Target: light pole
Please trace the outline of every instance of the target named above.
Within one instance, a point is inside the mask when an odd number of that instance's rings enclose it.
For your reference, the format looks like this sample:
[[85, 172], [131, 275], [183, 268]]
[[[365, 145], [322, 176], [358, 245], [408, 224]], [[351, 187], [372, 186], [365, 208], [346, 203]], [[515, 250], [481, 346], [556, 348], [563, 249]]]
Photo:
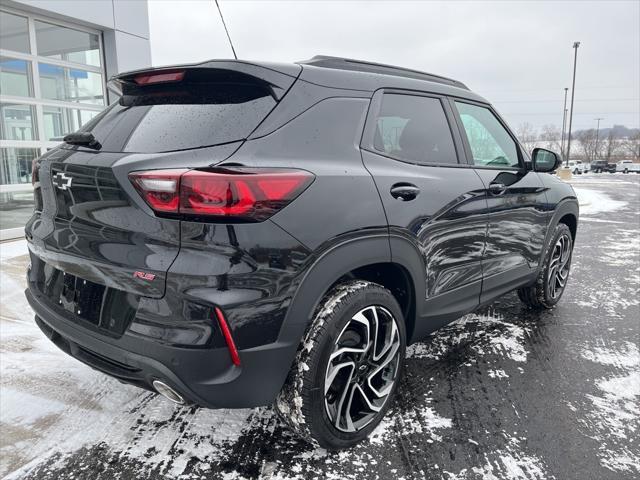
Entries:
[[570, 110], [569, 119], [569, 124], [567, 140], [567, 150], [565, 163], [565, 167], [568, 168], [570, 153], [571, 138], [572, 126], [572, 120], [574, 103], [575, 85], [576, 72], [577, 56], [577, 52], [581, 42], [574, 42], [573, 46], [574, 50], [574, 66], [573, 71], [572, 90]]
[[564, 149], [565, 135], [566, 127], [567, 107], [566, 109], [567, 99], [568, 87], [564, 87], [564, 98], [563, 117], [561, 137], [561, 151], [560, 153], [562, 158], [564, 159]]
[[596, 137], [595, 144], [594, 159], [597, 160], [598, 156], [598, 151], [599, 131], [599, 127], [600, 121], [604, 119], [604, 118], [599, 117], [594, 119], [597, 121]]

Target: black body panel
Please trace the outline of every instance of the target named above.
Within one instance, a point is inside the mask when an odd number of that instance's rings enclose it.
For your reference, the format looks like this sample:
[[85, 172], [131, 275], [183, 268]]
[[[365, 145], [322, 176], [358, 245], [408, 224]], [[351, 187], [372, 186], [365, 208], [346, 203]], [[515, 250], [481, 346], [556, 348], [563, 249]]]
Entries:
[[[489, 169], [475, 169], [485, 185], [489, 217], [486, 241], [486, 247], [483, 260], [483, 283], [481, 304], [531, 281], [531, 275], [535, 276], [539, 260], [544, 252], [544, 242], [550, 215], [545, 189], [538, 173], [524, 170], [516, 171]], [[505, 185], [506, 189], [500, 193], [493, 193], [489, 188], [490, 183], [500, 183]]]
[[[392, 67], [373, 65], [342, 69], [333, 59], [331, 65], [285, 65], [214, 60], [183, 69], [235, 70], [269, 84], [275, 105], [250, 132], [219, 145], [153, 153], [120, 153], [66, 145], [51, 150], [39, 160], [40, 176], [35, 192], [37, 209], [25, 228], [32, 260], [27, 296], [43, 332], [64, 351], [98, 370], [149, 390], [154, 379], [164, 380], [191, 402], [208, 407], [251, 407], [271, 403], [279, 392], [319, 302], [335, 282], [364, 275], [382, 283], [396, 295], [405, 315], [409, 342], [416, 341], [433, 330], [505, 292], [530, 282], [539, 270], [549, 233], [560, 220], [577, 226], [578, 204], [571, 187], [550, 175], [531, 172], [523, 152], [521, 168], [478, 168], [473, 165], [450, 99], [459, 98], [487, 106], [486, 101], [455, 81], [416, 72], [395, 75]], [[297, 198], [266, 220], [255, 223], [156, 214], [127, 178], [134, 170], [203, 169], [214, 166], [303, 170], [313, 175], [312, 182]], [[375, 147], [375, 118], [384, 92], [428, 97], [441, 103], [450, 136], [450, 154], [443, 164], [410, 162]], [[223, 311], [242, 364], [234, 365], [215, 310]], [[120, 75], [116, 82], [133, 82], [138, 71]], [[490, 185], [498, 181], [507, 187], [500, 193], [491, 190]], [[376, 271], [395, 273], [386, 279]]]

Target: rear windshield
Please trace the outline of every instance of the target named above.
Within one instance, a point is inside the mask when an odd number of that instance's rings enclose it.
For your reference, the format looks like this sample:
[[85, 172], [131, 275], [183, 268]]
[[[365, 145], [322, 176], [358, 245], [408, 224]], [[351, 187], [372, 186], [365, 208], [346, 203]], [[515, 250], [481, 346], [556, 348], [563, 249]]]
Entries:
[[148, 153], [182, 150], [210, 146], [245, 139], [275, 106], [276, 102], [268, 85], [252, 82], [224, 82], [180, 83], [139, 88], [124, 94], [101, 114], [86, 125], [82, 130], [91, 132], [102, 145], [101, 151]]

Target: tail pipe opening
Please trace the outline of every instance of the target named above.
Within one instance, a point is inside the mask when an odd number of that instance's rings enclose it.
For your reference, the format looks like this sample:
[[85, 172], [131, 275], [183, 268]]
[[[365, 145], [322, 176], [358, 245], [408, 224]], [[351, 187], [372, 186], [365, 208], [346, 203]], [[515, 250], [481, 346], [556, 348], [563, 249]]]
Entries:
[[165, 383], [159, 380], [153, 380], [153, 387], [158, 393], [172, 402], [180, 405], [184, 405], [185, 401], [183, 397], [171, 387]]

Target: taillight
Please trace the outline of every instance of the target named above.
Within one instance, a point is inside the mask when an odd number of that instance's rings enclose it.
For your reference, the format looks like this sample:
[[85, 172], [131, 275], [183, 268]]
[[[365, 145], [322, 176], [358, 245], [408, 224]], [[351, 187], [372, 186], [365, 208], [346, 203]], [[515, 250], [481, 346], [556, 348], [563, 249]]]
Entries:
[[219, 168], [204, 170], [166, 170], [135, 172], [129, 175], [133, 184], [153, 210], [160, 213], [181, 214], [190, 217], [205, 217], [213, 219], [219, 219], [256, 222], [265, 220], [287, 205], [303, 192], [315, 178], [312, 174], [301, 170], [244, 168], [240, 167], [231, 169]]
[[37, 184], [35, 183], [39, 183], [39, 170], [40, 166], [38, 160], [38, 158], [34, 158], [32, 161], [32, 174], [31, 181], [33, 187]]

